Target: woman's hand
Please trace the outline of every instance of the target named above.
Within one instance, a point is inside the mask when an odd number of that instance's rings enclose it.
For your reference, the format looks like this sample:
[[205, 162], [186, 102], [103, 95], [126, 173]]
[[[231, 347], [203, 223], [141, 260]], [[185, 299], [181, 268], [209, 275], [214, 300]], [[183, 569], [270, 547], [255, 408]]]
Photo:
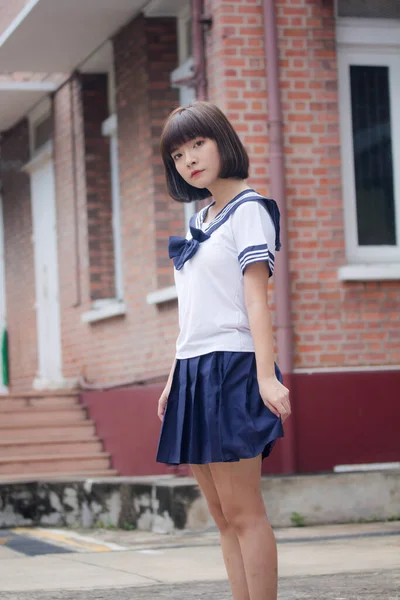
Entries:
[[170, 391], [170, 387], [166, 386], [163, 391], [159, 399], [158, 404], [158, 416], [162, 423], [164, 415]]
[[284, 385], [280, 383], [276, 376], [272, 376], [258, 381], [260, 394], [264, 403], [277, 417], [281, 417], [283, 423], [288, 418], [291, 413], [291, 409], [289, 397], [289, 390]]

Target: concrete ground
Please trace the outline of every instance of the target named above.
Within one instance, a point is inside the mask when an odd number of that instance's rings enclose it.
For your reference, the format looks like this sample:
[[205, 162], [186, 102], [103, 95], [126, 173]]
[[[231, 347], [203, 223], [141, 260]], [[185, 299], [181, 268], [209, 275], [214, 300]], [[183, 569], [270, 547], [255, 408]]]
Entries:
[[[148, 600], [167, 598], [174, 600], [214, 599], [219, 600], [231, 599], [216, 530], [165, 535], [133, 531], [102, 530], [80, 531], [46, 529], [18, 530], [0, 531], [0, 598], [6, 600]], [[280, 575], [279, 600], [400, 600], [400, 522], [285, 529], [277, 530]]]

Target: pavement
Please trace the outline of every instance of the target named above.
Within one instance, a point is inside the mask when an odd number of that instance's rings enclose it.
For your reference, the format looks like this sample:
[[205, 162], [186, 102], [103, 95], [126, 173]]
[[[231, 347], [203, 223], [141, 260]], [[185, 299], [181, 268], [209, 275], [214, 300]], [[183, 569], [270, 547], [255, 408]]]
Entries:
[[[216, 530], [167, 534], [107, 529], [106, 530], [29, 529], [20, 528], [0, 531], [0, 600], [152, 600], [156, 598], [174, 600], [214, 599], [227, 600], [232, 598], [227, 580]], [[400, 521], [392, 522], [280, 529], [274, 530], [278, 541], [279, 565], [279, 600], [400, 600]]]

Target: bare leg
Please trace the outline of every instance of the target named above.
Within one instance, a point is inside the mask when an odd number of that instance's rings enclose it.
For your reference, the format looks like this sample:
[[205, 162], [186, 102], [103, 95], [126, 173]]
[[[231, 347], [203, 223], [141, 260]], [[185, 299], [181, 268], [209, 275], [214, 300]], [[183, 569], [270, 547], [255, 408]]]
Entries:
[[220, 532], [221, 546], [224, 560], [234, 600], [250, 600], [250, 596], [248, 590], [242, 556], [238, 538], [235, 529], [229, 525], [223, 514], [220, 501], [211, 474], [209, 465], [191, 465], [193, 473], [207, 502], [211, 514]]
[[277, 600], [277, 552], [275, 538], [267, 517], [261, 491], [261, 455], [253, 459], [243, 459], [235, 463], [211, 463], [210, 469], [221, 504], [222, 510], [226, 519], [236, 532], [241, 550], [250, 600]]

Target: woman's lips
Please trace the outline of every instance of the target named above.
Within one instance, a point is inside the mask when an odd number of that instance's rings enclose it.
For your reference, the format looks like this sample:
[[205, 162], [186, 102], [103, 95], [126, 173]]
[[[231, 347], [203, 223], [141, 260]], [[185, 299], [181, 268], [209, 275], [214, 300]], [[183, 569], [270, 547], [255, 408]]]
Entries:
[[194, 178], [201, 174], [204, 170], [198, 170], [193, 172], [192, 171], [191, 178]]

